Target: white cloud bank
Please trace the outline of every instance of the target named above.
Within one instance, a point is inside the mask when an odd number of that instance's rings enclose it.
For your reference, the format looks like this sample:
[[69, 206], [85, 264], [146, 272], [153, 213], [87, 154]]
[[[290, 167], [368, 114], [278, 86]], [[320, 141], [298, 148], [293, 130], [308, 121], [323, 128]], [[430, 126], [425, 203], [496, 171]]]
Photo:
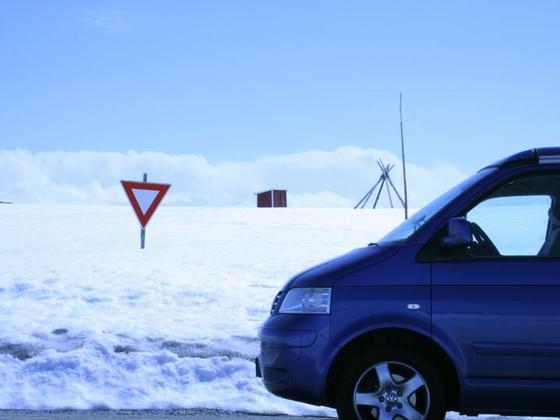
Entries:
[[[346, 146], [331, 151], [313, 150], [291, 154], [268, 156], [248, 161], [227, 161], [211, 163], [204, 156], [191, 154], [173, 155], [163, 153], [130, 151], [123, 153], [89, 151], [71, 152], [57, 151], [41, 153], [33, 153], [23, 150], [0, 150], [0, 200], [24, 203], [111, 204], [127, 203], [119, 179], [140, 180], [144, 172], [148, 173], [150, 181], [174, 184], [163, 204], [203, 206], [255, 206], [254, 193], [271, 188], [283, 188], [288, 190], [288, 204], [292, 207], [352, 207], [380, 177], [376, 160], [380, 158], [385, 162], [398, 164], [392, 173], [397, 188], [402, 189], [402, 169], [396, 156], [386, 151]], [[467, 176], [457, 168], [448, 164], [419, 165], [411, 163], [406, 165], [409, 182], [409, 200], [411, 207], [421, 206]], [[384, 191], [383, 206], [389, 205]]]

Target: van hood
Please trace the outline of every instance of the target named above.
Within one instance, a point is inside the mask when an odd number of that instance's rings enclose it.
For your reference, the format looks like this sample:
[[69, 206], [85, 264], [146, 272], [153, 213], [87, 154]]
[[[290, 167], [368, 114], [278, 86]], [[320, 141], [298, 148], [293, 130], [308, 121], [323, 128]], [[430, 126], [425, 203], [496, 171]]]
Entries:
[[295, 276], [287, 282], [283, 289], [286, 290], [296, 287], [332, 287], [334, 282], [338, 279], [348, 274], [365, 268], [372, 265], [377, 264], [391, 257], [401, 246], [388, 246], [372, 245], [365, 247], [356, 249], [348, 253], [315, 266], [300, 273]]

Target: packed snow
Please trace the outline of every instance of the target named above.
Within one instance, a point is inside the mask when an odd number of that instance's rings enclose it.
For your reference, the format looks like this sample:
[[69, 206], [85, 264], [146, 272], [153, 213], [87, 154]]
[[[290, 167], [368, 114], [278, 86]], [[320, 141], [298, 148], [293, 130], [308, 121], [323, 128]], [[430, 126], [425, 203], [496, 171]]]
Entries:
[[257, 330], [267, 316], [273, 297], [291, 276], [313, 264], [376, 240], [402, 220], [402, 210], [195, 208], [161, 207], [147, 228], [147, 249], [139, 250], [139, 224], [128, 206], [66, 206], [0, 205], [0, 261], [0, 408], [23, 409], [100, 408], [212, 408], [257, 413], [335, 416], [334, 410], [284, 400], [269, 394], [254, 373], [254, 359], [258, 352]]

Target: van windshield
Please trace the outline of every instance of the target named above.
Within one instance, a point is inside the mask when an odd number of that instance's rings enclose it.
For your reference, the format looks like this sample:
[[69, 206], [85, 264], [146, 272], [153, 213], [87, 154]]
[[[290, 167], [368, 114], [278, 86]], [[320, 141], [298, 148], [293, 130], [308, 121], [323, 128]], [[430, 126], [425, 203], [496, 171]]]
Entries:
[[459, 184], [436, 199], [415, 213], [405, 221], [381, 239], [377, 244], [384, 245], [397, 245], [404, 242], [450, 202], [456, 198], [462, 193], [487, 175], [493, 168], [487, 168], [477, 173]]

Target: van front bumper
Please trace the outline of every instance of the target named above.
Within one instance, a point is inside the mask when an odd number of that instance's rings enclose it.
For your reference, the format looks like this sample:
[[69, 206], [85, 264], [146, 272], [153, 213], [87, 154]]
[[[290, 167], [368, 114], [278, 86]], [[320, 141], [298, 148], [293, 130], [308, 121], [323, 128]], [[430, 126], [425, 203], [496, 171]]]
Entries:
[[325, 384], [328, 371], [329, 351], [329, 315], [277, 314], [269, 318], [260, 330], [259, 335], [261, 346], [260, 355], [256, 362], [256, 375], [262, 377], [265, 387], [271, 392], [281, 397], [318, 405], [325, 403]]

